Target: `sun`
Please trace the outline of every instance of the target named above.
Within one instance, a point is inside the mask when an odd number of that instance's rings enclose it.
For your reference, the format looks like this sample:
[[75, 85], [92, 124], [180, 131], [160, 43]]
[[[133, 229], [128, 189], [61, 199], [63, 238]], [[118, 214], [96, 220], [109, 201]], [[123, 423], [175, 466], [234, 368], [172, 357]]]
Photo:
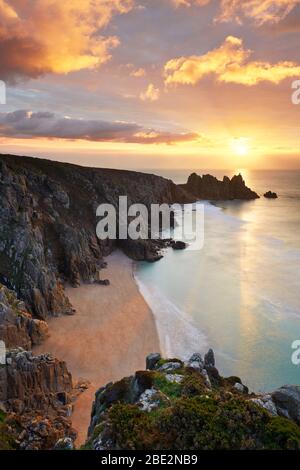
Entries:
[[231, 148], [235, 155], [240, 156], [247, 156], [249, 152], [249, 139], [245, 137], [238, 137], [240, 138], [235, 138], [231, 140]]

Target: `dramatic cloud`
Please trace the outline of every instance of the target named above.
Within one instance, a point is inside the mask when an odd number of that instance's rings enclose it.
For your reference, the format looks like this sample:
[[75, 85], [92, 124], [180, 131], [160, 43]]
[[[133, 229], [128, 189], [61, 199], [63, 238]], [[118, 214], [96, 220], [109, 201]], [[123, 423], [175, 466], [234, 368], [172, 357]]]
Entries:
[[110, 58], [110, 49], [118, 45], [118, 40], [115, 36], [104, 37], [99, 33], [109, 22], [113, 15], [127, 12], [134, 6], [134, 0], [34, 0], [10, 0], [0, 0], [0, 77], [5, 80], [14, 80], [20, 77], [35, 77], [49, 72], [61, 74], [88, 68], [98, 67]]
[[[235, 21], [241, 24], [245, 18], [253, 19], [256, 24], [261, 25], [265, 23], [277, 23], [284, 19], [294, 8], [296, 6], [300, 4], [300, 0], [223, 0], [219, 0], [220, 6], [220, 12], [218, 17], [214, 20], [222, 22]], [[204, 6], [211, 2], [211, 0], [170, 0], [177, 7], [183, 6], [188, 7], [193, 5]]]
[[219, 82], [234, 83], [252, 86], [258, 84], [259, 82], [266, 81], [276, 84], [289, 77], [300, 76], [300, 65], [296, 63], [285, 61], [272, 64], [268, 62], [260, 61], [249, 61], [252, 51], [244, 48], [242, 39], [237, 38], [229, 35], [221, 46], [201, 56], [180, 57], [167, 62], [165, 66], [165, 82], [167, 85], [176, 84], [189, 84], [194, 85], [206, 76], [214, 74]]
[[159, 99], [160, 93], [159, 89], [154, 86], [153, 84], [149, 84], [146, 90], [140, 94], [140, 99], [143, 101], [156, 101]]
[[243, 18], [251, 18], [259, 25], [266, 23], [277, 23], [284, 19], [293, 9], [295, 6], [300, 4], [300, 0], [249, 0], [245, 1], [241, 0], [221, 0], [221, 13], [218, 19], [220, 21], [226, 21], [235, 20], [240, 23], [242, 23]]
[[162, 131], [144, 127], [135, 123], [119, 122], [120, 121], [109, 122], [98, 120], [87, 120], [62, 117], [50, 112], [33, 112], [25, 110], [18, 110], [10, 113], [0, 113], [0, 137], [17, 138], [41, 138], [78, 140], [78, 139], [97, 142], [109, 142], [142, 143], [151, 144], [164, 143], [169, 144], [188, 141], [194, 141], [202, 139], [199, 135], [194, 133], [174, 133]]

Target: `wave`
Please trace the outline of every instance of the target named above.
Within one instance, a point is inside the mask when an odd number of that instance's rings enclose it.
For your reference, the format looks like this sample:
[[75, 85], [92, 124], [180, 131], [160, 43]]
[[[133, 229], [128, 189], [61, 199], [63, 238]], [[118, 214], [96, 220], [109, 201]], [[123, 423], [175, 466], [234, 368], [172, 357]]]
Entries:
[[185, 361], [195, 352], [199, 352], [204, 355], [208, 348], [208, 343], [206, 337], [195, 325], [185, 312], [180, 310], [179, 308], [162, 294], [158, 288], [146, 286], [141, 280], [135, 271], [134, 276], [140, 291], [153, 313], [155, 320], [160, 342], [161, 350], [165, 357], [176, 357]]

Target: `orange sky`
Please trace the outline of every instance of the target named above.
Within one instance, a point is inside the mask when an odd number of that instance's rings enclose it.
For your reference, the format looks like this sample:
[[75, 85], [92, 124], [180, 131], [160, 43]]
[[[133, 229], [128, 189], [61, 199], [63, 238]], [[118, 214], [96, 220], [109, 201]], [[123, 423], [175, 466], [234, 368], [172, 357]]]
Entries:
[[300, 168], [300, 105], [292, 104], [293, 82], [300, 79], [300, 0], [126, 0], [75, 0], [62, 2], [58, 0], [0, 0], [0, 79], [6, 83], [6, 104], [0, 104], [0, 134], [1, 152], [33, 155], [90, 165], [129, 168], [282, 168]]

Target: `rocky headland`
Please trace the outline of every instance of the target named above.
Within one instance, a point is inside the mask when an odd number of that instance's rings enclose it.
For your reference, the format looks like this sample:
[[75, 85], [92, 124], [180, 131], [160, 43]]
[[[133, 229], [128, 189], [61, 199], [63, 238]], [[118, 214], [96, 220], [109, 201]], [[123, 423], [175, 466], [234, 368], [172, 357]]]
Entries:
[[215, 177], [209, 174], [201, 176], [193, 172], [189, 177], [187, 183], [179, 186], [197, 199], [200, 199], [216, 201], [221, 200], [251, 200], [259, 198], [258, 194], [246, 186], [245, 182], [240, 174], [236, 175], [231, 178], [224, 176], [223, 180], [219, 180]]
[[259, 395], [251, 393], [238, 377], [223, 378], [216, 368], [213, 350], [209, 350], [203, 359], [197, 352], [185, 363], [177, 359], [162, 359], [160, 354], [151, 354], [146, 361], [147, 370], [137, 372], [132, 376], [115, 383], [110, 383], [97, 391], [93, 407], [88, 440], [84, 448], [98, 450], [183, 450], [217, 450], [222, 449], [261, 450], [300, 449], [300, 387], [285, 386], [269, 394]]

